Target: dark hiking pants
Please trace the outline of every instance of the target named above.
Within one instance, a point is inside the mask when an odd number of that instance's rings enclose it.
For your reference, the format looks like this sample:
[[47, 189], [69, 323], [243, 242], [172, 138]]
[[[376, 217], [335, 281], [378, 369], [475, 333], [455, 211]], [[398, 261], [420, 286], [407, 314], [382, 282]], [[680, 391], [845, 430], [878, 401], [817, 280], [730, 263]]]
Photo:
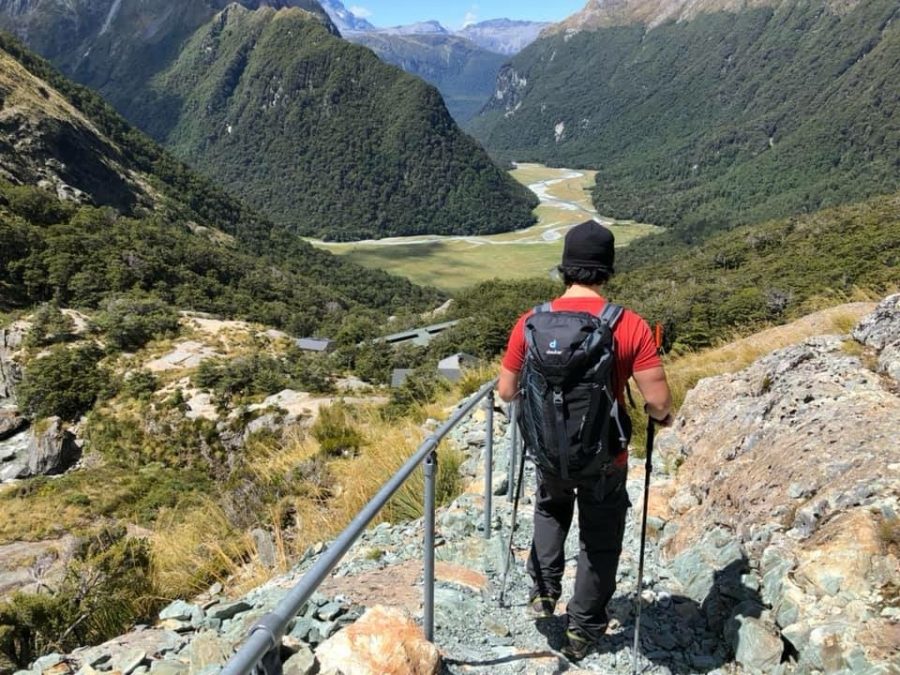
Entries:
[[573, 518], [574, 504], [578, 503], [580, 538], [574, 593], [567, 606], [570, 627], [575, 627], [592, 639], [598, 639], [603, 635], [608, 621], [606, 608], [615, 591], [617, 569], [622, 547], [627, 509], [630, 505], [625, 486], [626, 471], [622, 469], [608, 475], [590, 479], [568, 480], [544, 475], [538, 470], [534, 522], [534, 537], [527, 569], [534, 582], [532, 596], [559, 598], [565, 563], [564, 545]]

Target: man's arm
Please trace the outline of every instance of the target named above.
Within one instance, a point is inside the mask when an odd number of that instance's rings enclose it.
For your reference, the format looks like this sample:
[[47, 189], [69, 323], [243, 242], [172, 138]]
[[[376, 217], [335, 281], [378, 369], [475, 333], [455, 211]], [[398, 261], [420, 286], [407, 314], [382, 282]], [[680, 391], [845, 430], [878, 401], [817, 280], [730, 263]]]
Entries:
[[519, 373], [509, 370], [501, 365], [498, 388], [498, 392], [500, 396], [504, 401], [509, 402], [517, 398], [519, 391], [518, 383]]
[[656, 367], [633, 373], [633, 377], [646, 403], [646, 411], [653, 419], [665, 426], [671, 425], [672, 421], [671, 415], [673, 402], [663, 367]]

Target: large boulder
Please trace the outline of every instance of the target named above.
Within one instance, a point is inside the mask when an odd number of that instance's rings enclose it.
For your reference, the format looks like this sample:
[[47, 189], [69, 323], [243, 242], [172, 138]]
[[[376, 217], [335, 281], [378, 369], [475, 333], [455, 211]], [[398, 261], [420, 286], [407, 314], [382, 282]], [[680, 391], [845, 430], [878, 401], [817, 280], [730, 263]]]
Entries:
[[0, 330], [0, 409], [13, 407], [15, 403], [15, 389], [22, 376], [21, 367], [12, 359], [12, 354], [20, 348], [27, 330], [27, 324], [18, 321], [11, 326]]
[[[27, 428], [29, 423], [27, 419], [23, 417], [13, 410], [0, 410], [0, 442], [11, 438]], [[0, 457], [1, 462], [3, 457]]]
[[320, 672], [339, 672], [345, 675], [432, 675], [439, 672], [440, 658], [438, 651], [434, 645], [425, 640], [420, 627], [402, 610], [376, 606], [366, 611], [361, 619], [321, 644], [315, 652], [320, 665]]
[[882, 301], [874, 312], [863, 320], [854, 331], [853, 335], [855, 339], [879, 353], [877, 371], [886, 375], [900, 383], [900, 294], [895, 294]]
[[64, 428], [63, 422], [57, 416], [43, 421], [33, 428], [32, 438], [26, 456], [28, 476], [54, 475], [63, 473], [73, 466], [81, 457], [81, 450], [73, 433]]

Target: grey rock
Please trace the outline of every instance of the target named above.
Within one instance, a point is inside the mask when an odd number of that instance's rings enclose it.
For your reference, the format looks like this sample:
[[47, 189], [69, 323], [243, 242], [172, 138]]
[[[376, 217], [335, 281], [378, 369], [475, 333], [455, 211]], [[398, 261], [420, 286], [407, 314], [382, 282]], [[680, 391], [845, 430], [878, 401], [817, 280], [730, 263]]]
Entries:
[[31, 666], [31, 670], [39, 672], [52, 668], [62, 663], [65, 659], [64, 655], [55, 652], [37, 659]]
[[73, 466], [81, 456], [81, 448], [76, 442], [74, 434], [64, 428], [62, 421], [57, 417], [52, 417], [45, 421], [46, 426], [39, 430], [32, 428], [32, 438], [26, 454], [28, 472], [30, 476], [61, 474]]
[[250, 533], [254, 540], [259, 560], [261, 564], [270, 569], [274, 569], [277, 564], [277, 553], [275, 544], [270, 533], [261, 528], [256, 528]]
[[886, 298], [881, 302], [873, 313], [863, 319], [854, 330], [852, 335], [858, 341], [877, 350], [882, 350], [890, 344], [900, 341], [900, 294], [896, 294]]
[[207, 612], [208, 617], [213, 620], [225, 621], [233, 618], [239, 614], [249, 611], [253, 606], [242, 600], [237, 602], [214, 605]]
[[230, 645], [221, 637], [212, 631], [206, 631], [196, 635], [187, 650], [187, 655], [190, 660], [190, 668], [192, 673], [200, 673], [209, 668], [214, 668], [218, 671], [231, 655]]
[[291, 656], [283, 665], [283, 675], [310, 675], [315, 671], [316, 665], [315, 657], [312, 651], [306, 646], [301, 646], [298, 652]]
[[181, 600], [176, 600], [169, 605], [160, 612], [159, 617], [161, 621], [173, 620], [178, 621], [190, 622], [199, 609], [201, 611], [199, 607]]
[[154, 661], [151, 665], [150, 672], [157, 675], [187, 675], [190, 669], [189, 665], [181, 661], [171, 660]]
[[735, 660], [751, 672], [764, 672], [777, 666], [781, 661], [784, 648], [780, 635], [772, 624], [760, 618], [739, 615], [735, 618], [740, 624], [737, 633], [735, 648]]
[[324, 621], [333, 621], [346, 611], [346, 609], [341, 603], [335, 602], [331, 602], [319, 608], [317, 612], [317, 616]]
[[[10, 411], [0, 410], [0, 441], [6, 440], [14, 436], [27, 428], [29, 424], [29, 421], [14, 411]], [[0, 453], [0, 461], [5, 461], [4, 457]]]
[[114, 656], [111, 662], [112, 670], [121, 672], [124, 675], [129, 675], [139, 668], [145, 662], [147, 655], [145, 651], [138, 649], [132, 649]]

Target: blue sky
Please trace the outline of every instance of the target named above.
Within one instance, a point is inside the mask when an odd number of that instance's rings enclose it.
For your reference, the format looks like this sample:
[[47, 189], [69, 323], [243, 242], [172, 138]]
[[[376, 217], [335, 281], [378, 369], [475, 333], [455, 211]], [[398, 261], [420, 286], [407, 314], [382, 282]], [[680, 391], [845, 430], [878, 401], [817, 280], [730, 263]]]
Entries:
[[344, 0], [344, 4], [356, 15], [366, 19], [377, 26], [384, 27], [435, 19], [448, 28], [459, 29], [465, 24], [496, 18], [524, 19], [542, 21], [559, 21], [579, 10], [586, 4], [586, 0], [479, 0], [475, 2], [459, 0]]

